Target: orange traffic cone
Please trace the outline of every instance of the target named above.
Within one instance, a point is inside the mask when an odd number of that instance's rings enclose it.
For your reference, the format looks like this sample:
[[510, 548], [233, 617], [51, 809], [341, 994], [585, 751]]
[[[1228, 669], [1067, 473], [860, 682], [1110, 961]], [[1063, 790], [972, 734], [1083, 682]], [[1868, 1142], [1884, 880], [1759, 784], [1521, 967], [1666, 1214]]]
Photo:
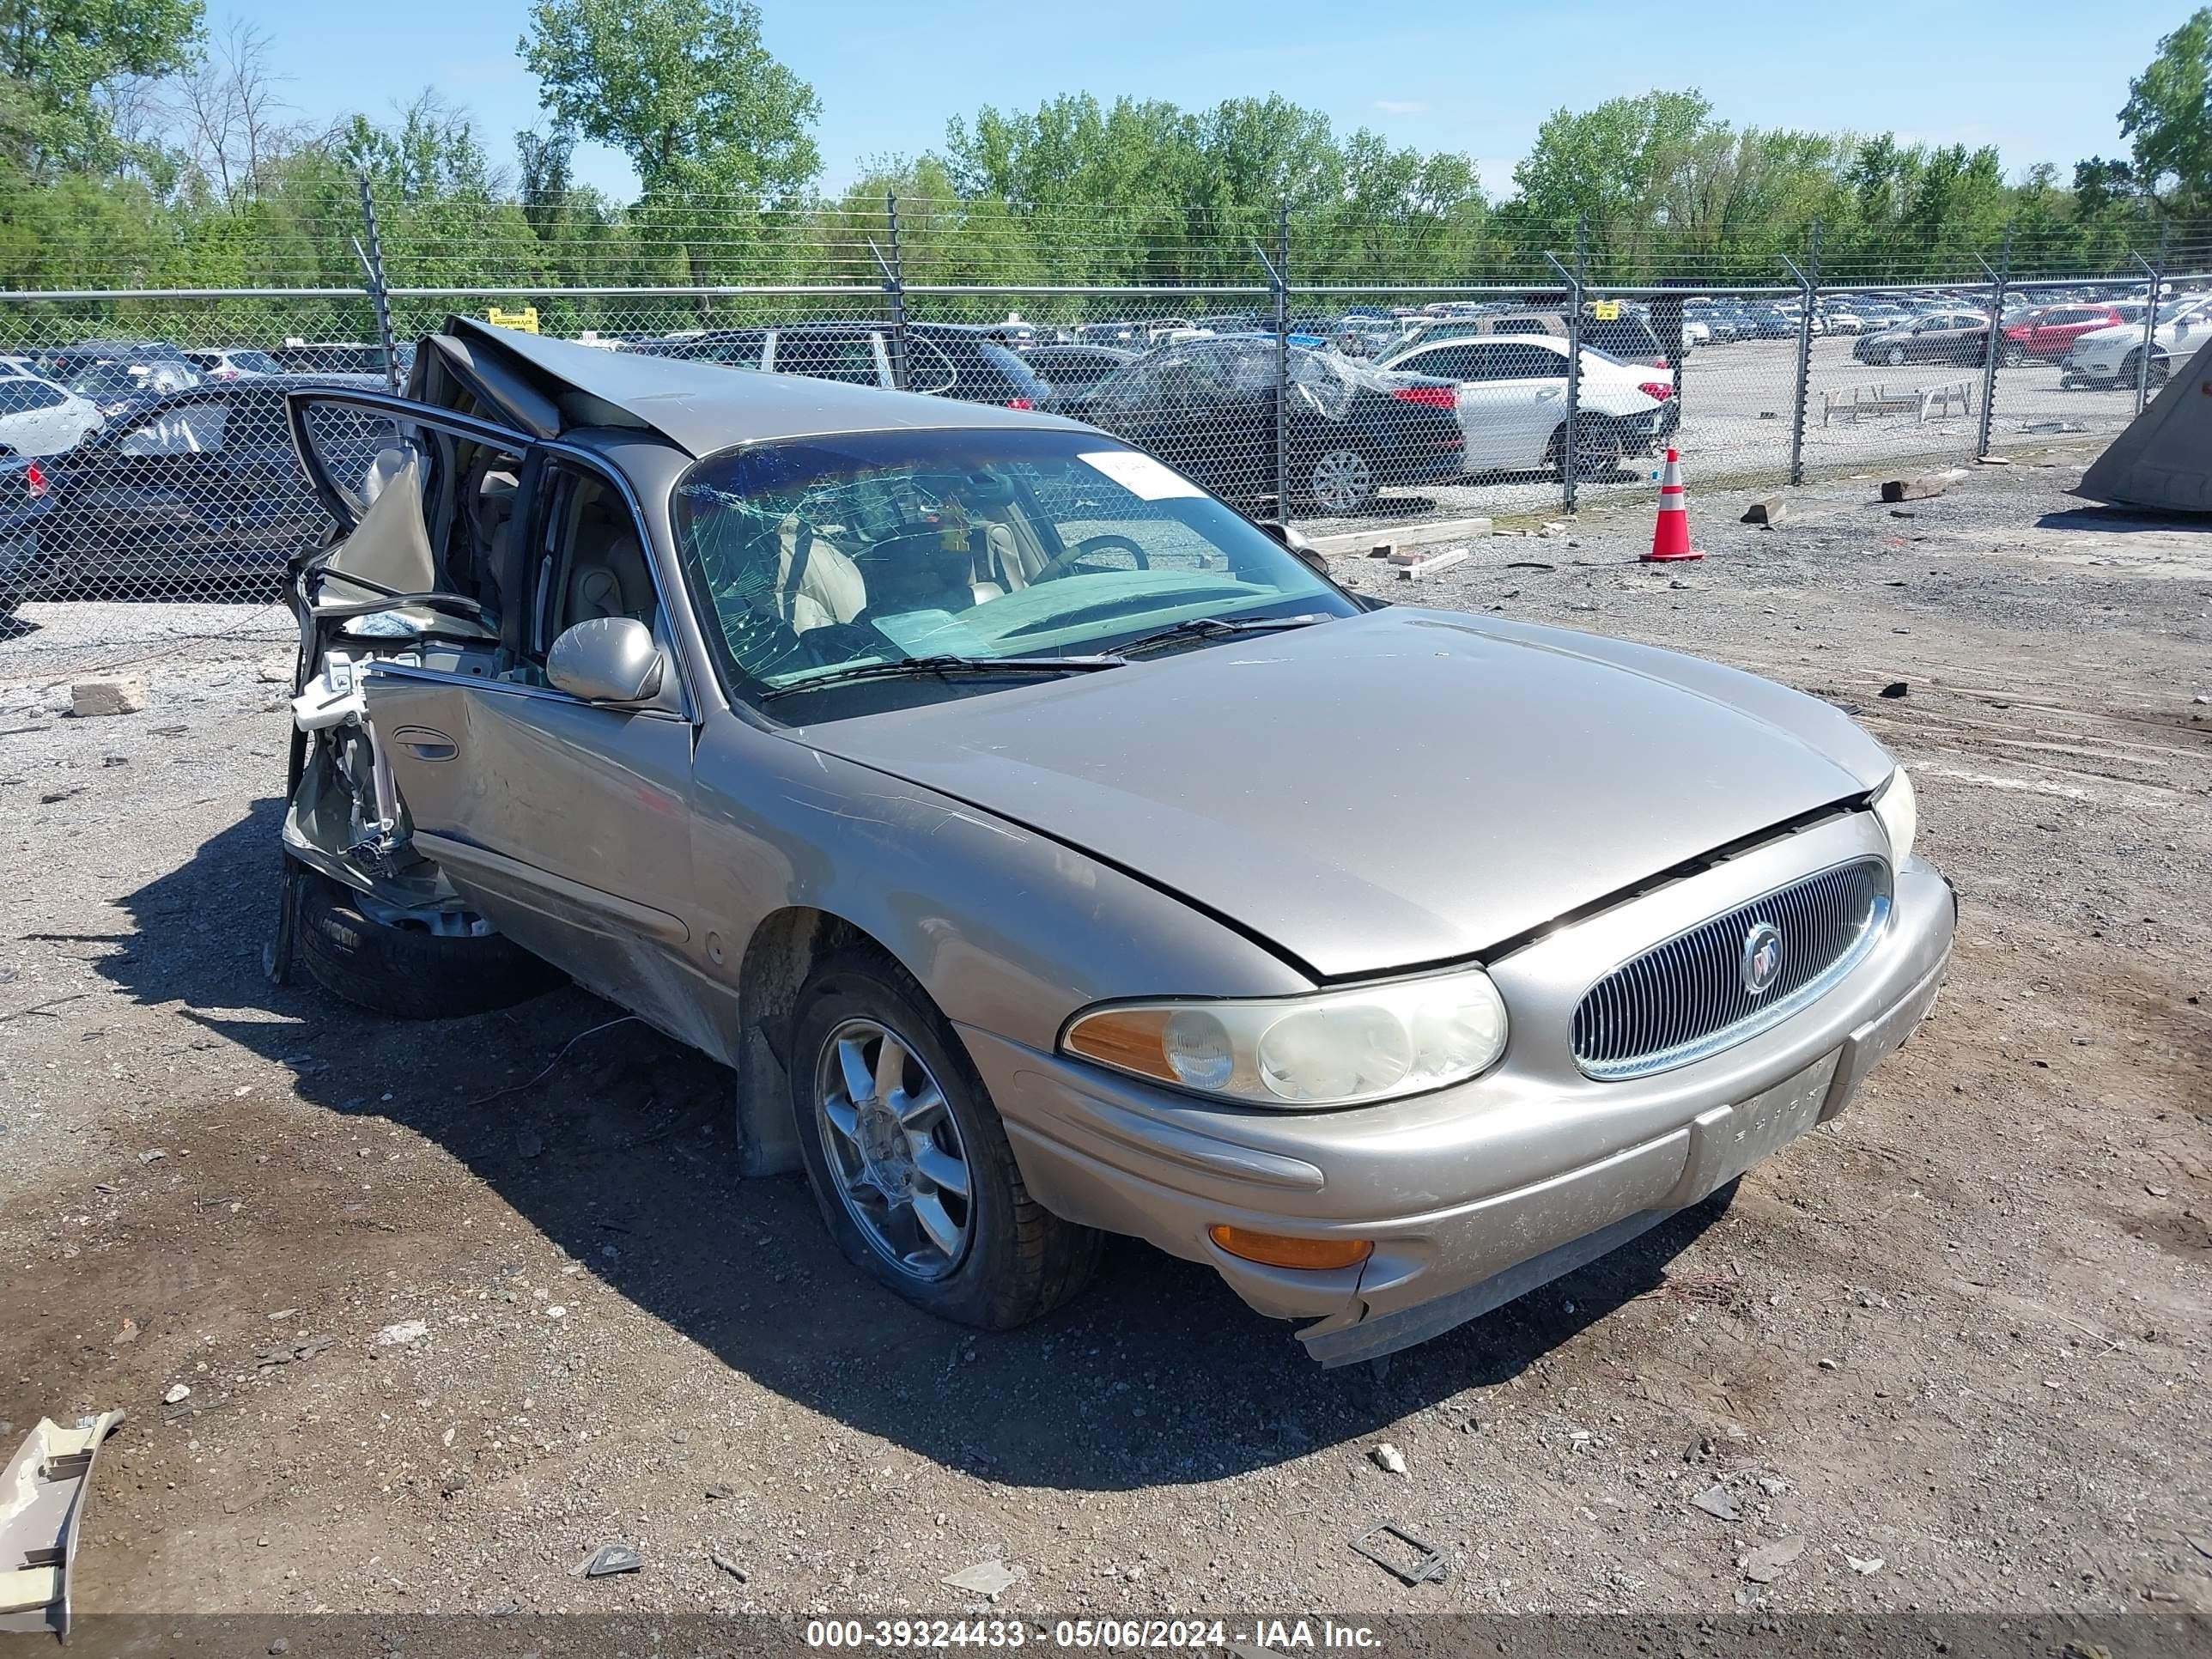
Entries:
[[1644, 562], [1672, 562], [1703, 559], [1705, 554], [1692, 549], [1687, 522], [1685, 489], [1681, 478], [1678, 450], [1669, 447], [1666, 455], [1652, 548]]

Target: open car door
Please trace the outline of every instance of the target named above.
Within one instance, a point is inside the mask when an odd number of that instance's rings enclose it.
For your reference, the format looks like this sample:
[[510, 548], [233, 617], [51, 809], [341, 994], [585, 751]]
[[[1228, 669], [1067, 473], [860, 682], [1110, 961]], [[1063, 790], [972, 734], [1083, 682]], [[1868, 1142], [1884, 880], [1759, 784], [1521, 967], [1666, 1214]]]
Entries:
[[[313, 646], [295, 707], [304, 737], [332, 722], [341, 745], [357, 729], [368, 787], [342, 792], [349, 819], [338, 834], [339, 799], [307, 773], [286, 839], [295, 855], [373, 896], [432, 902], [435, 925], [485, 925], [710, 1054], [726, 1049], [724, 1010], [702, 975], [692, 927], [690, 827], [693, 703], [672, 644], [646, 535], [619, 481], [590, 455], [484, 421], [366, 392], [302, 396], [293, 408], [303, 455], [341, 523], [340, 538], [301, 565], [297, 581], [304, 630]], [[627, 628], [651, 669], [626, 690], [564, 679], [555, 642], [581, 626], [586, 635]], [[387, 439], [366, 457], [327, 441], [348, 410], [389, 417]], [[302, 808], [329, 802], [322, 820]]]

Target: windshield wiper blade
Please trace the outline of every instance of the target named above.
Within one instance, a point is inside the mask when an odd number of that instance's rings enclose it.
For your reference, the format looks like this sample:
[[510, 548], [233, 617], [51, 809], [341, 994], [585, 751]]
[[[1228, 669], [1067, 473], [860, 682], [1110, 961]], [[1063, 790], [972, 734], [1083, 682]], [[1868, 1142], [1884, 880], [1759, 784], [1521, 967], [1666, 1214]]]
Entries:
[[963, 676], [976, 677], [1091, 672], [1127, 665], [1120, 655], [974, 657], [941, 654], [890, 661], [856, 664], [762, 692], [763, 701], [826, 686], [881, 679]]
[[1285, 617], [1239, 618], [1193, 617], [1118, 646], [1118, 654], [1126, 657], [1152, 647], [1183, 640], [1224, 637], [1246, 633], [1270, 631], [1304, 627], [1336, 619], [1330, 613], [1304, 613]]

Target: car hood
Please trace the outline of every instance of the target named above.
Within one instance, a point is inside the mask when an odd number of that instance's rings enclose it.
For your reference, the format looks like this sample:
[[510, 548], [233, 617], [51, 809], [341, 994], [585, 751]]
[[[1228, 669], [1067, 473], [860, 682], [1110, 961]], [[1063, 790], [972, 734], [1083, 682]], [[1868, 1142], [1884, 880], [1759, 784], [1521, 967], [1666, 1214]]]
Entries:
[[1121, 668], [787, 730], [793, 739], [983, 809], [1129, 872], [1263, 939], [1316, 978], [1337, 978], [1472, 957], [1717, 848], [1875, 787], [1893, 764], [1870, 738], [1831, 706], [1735, 670], [1621, 641], [1445, 612], [1395, 607], [1302, 629], [1236, 638]]

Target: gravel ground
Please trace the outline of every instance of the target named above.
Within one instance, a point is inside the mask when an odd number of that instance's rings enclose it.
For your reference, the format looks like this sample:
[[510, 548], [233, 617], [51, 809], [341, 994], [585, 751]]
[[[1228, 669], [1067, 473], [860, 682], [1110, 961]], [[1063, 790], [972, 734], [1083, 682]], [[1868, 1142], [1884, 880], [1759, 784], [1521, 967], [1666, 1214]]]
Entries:
[[[1202, 1270], [1124, 1244], [1076, 1306], [1024, 1332], [981, 1337], [937, 1324], [863, 1284], [834, 1253], [799, 1183], [733, 1178], [726, 1075], [578, 992], [447, 1025], [381, 1024], [259, 975], [272, 898], [285, 639], [264, 611], [33, 605], [0, 652], [0, 845], [13, 872], [0, 963], [0, 1419], [126, 1407], [74, 1583], [88, 1612], [568, 1609], [1091, 1613], [1171, 1610], [2212, 1611], [2212, 1434], [2203, 1393], [2212, 1274], [2212, 1018], [2204, 1006], [2212, 933], [2212, 540], [2072, 500], [2080, 456], [2025, 454], [1895, 513], [1851, 479], [1798, 491], [1779, 531], [1736, 526], [1741, 497], [1693, 497], [1703, 564], [1644, 568], [1650, 500], [1589, 513], [1561, 534], [1486, 539], [1456, 570], [1416, 583], [1346, 560], [1354, 586], [1675, 645], [1765, 672], [1847, 706], [1913, 765], [1927, 848], [1963, 890], [1960, 950], [1940, 1012], [1840, 1120], [1747, 1176], [1735, 1197], [1385, 1367], [1323, 1373]], [[59, 717], [70, 672], [103, 656], [145, 659], [149, 709], [117, 720]], [[1388, 1518], [1444, 1552], [1449, 1581], [1407, 1589], [1349, 1552], [1346, 1538]], [[994, 1606], [940, 1581], [991, 1559], [1022, 1571]], [[586, 1581], [574, 1569], [613, 1540], [641, 1551], [641, 1572]]]

